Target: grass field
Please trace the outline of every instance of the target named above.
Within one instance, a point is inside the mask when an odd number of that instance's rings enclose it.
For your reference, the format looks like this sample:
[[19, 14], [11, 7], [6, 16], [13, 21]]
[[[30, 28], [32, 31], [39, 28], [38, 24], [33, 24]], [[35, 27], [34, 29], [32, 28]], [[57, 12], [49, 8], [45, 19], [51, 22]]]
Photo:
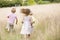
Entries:
[[22, 40], [22, 38], [20, 34], [20, 32], [22, 24], [21, 25], [22, 17], [23, 17], [20, 11], [21, 8], [27, 8], [31, 9], [32, 12], [34, 17], [36, 18], [36, 21], [34, 25], [34, 29], [32, 34], [31, 35], [31, 40], [60, 40], [60, 3], [58, 4], [50, 4], [40, 5], [28, 6], [16, 7], [16, 11], [17, 9], [16, 14], [18, 18], [18, 20], [19, 20], [17, 25], [15, 25], [15, 32], [12, 34], [9, 33], [5, 31], [6, 23], [7, 25], [7, 20], [6, 16], [10, 13], [12, 13], [10, 11], [12, 7], [11, 8], [7, 7], [9, 8], [0, 8], [0, 40]]

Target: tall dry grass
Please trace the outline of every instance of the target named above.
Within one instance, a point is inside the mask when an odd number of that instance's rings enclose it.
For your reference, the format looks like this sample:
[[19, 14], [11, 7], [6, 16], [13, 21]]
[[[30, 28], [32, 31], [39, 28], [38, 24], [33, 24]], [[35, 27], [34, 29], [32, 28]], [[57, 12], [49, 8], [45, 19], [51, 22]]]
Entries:
[[1, 38], [0, 36], [1, 40], [22, 40], [22, 38], [20, 34], [21, 26], [22, 26], [21, 22], [23, 17], [21, 13], [20, 14], [20, 9], [23, 8], [27, 8], [31, 9], [32, 12], [34, 17], [35, 17], [36, 21], [35, 21], [33, 33], [31, 35], [31, 40], [60, 40], [60, 4], [49, 4], [45, 5], [40, 5], [30, 6], [16, 7], [16, 11], [17, 9], [16, 14], [18, 18], [18, 20], [19, 20], [17, 25], [15, 25], [15, 32], [12, 34], [6, 32], [5, 29], [7, 23], [7, 19], [6, 16], [10, 13], [12, 12], [10, 12], [11, 8], [0, 8], [0, 32]]

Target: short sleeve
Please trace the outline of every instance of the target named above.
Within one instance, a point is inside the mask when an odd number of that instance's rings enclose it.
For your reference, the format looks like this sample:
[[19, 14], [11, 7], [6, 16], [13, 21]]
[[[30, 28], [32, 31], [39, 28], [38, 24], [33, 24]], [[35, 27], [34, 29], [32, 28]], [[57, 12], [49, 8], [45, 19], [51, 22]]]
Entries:
[[10, 14], [8, 14], [7, 16], [9, 19], [10, 15]]

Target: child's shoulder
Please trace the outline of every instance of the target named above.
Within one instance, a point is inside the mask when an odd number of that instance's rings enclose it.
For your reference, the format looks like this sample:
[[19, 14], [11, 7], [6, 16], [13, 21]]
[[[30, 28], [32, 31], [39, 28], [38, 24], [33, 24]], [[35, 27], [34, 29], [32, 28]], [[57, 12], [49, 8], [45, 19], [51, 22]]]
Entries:
[[6, 15], [9, 16], [12, 14], [10, 13], [8, 14]]
[[27, 17], [30, 19], [32, 19], [32, 17], [30, 16]]

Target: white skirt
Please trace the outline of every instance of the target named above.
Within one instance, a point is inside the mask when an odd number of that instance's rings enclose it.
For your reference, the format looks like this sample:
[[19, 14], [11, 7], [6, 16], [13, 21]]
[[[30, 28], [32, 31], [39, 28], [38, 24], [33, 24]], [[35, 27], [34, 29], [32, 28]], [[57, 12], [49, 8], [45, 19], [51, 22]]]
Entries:
[[31, 25], [29, 26], [27, 25], [23, 25], [20, 33], [23, 34], [31, 34], [33, 30], [33, 27], [32, 29]]

